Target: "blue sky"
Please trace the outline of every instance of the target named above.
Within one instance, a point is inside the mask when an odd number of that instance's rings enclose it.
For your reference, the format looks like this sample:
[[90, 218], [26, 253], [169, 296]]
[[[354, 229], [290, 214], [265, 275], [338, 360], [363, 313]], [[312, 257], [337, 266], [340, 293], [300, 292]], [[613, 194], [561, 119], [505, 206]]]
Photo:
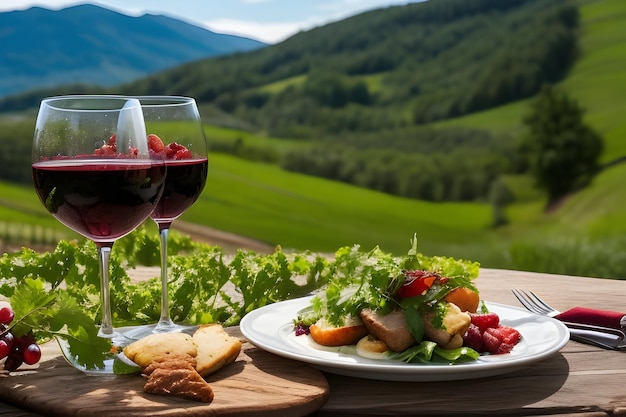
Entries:
[[82, 0], [1, 0], [0, 5], [0, 12], [26, 9], [33, 6], [38, 6], [56, 10], [69, 6], [84, 3], [96, 4], [116, 11], [135, 16], [146, 13], [163, 14], [205, 27], [215, 32], [240, 35], [260, 40], [269, 43], [275, 43], [283, 40], [301, 30], [305, 30], [372, 9], [415, 2], [421, 0]]

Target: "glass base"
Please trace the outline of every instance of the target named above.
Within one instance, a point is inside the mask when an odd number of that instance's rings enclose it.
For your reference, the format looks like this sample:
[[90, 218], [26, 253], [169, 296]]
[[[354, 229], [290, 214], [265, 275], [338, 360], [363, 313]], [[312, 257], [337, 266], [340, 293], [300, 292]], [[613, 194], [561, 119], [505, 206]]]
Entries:
[[[97, 366], [88, 367], [78, 362], [76, 358], [71, 354], [68, 342], [64, 338], [57, 337], [57, 342], [66, 361], [75, 368], [89, 375], [108, 375], [112, 376], [137, 373], [141, 371], [140, 367], [130, 360], [122, 353], [102, 352], [105, 359]], [[115, 328], [114, 334], [106, 338], [111, 340], [112, 346], [123, 347], [133, 342], [155, 333], [184, 332], [192, 335], [198, 327], [172, 323], [166, 326], [155, 324], [123, 327]]]
[[71, 353], [69, 343], [64, 339], [57, 336], [56, 340], [66, 361], [73, 367], [88, 375], [96, 375], [100, 376], [105, 375], [112, 376], [128, 374], [135, 374], [141, 371], [141, 368], [125, 357], [123, 353], [116, 354], [111, 352], [102, 352], [104, 359], [96, 365], [88, 366], [78, 361], [76, 357]]
[[166, 324], [161, 323], [146, 325], [124, 327], [116, 329], [124, 339], [133, 341], [141, 339], [152, 334], [182, 332], [192, 335], [197, 330], [198, 326], [183, 325], [171, 322]]

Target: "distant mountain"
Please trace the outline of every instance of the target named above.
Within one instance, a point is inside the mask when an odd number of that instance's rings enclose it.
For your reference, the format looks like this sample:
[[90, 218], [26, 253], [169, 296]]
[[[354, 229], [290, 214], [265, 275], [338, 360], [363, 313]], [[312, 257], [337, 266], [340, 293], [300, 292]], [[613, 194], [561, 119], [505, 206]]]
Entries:
[[167, 16], [147, 14], [139, 17], [132, 17], [94, 5], [85, 4], [56, 11], [35, 7], [22, 11], [0, 13], [0, 96], [38, 88], [67, 84], [88, 84], [107, 87], [126, 82], [195, 60], [257, 49], [265, 46], [263, 42], [241, 37], [214, 33], [208, 30]]

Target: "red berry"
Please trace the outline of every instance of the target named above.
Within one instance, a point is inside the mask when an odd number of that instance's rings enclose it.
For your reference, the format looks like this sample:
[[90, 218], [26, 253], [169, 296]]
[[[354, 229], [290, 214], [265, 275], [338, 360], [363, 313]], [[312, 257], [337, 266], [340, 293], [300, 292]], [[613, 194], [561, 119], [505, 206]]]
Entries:
[[501, 343], [496, 354], [501, 354], [510, 353], [513, 348], [514, 348], [515, 344], [513, 344], [503, 343], [505, 342]]
[[99, 148], [94, 151], [94, 155], [101, 156], [112, 156], [116, 154], [116, 146], [114, 145], [110, 145], [106, 144]]
[[521, 338], [521, 334], [515, 329], [511, 327], [505, 326], [500, 326], [499, 329], [500, 333], [502, 336], [502, 342], [506, 344], [515, 345], [519, 342]]
[[6, 306], [4, 306], [0, 308], [0, 323], [3, 324], [9, 324], [13, 321], [14, 317], [14, 312], [11, 307]]
[[483, 331], [489, 328], [497, 328], [499, 325], [499, 316], [495, 313], [477, 314], [479, 313], [470, 313], [471, 323], [479, 327]]
[[192, 152], [187, 149], [183, 149], [176, 152], [174, 160], [175, 159], [180, 160], [184, 159], [188, 159], [192, 158]]
[[26, 347], [23, 352], [23, 360], [25, 364], [31, 365], [35, 364], [40, 360], [41, 356], [41, 351], [39, 347], [36, 343], [32, 343]]
[[3, 359], [8, 356], [11, 351], [11, 347], [7, 341], [3, 339], [1, 339], [0, 342], [0, 359]]
[[161, 139], [155, 134], [149, 134], [147, 137], [149, 150], [157, 154], [162, 153], [165, 149], [165, 147]]
[[185, 147], [175, 142], [172, 142], [166, 146], [165, 150], [166, 154], [166, 158], [171, 160], [174, 159], [178, 160], [191, 158], [192, 156], [191, 152]]
[[484, 345], [482, 333], [478, 326], [471, 323], [468, 329], [463, 337], [464, 341], [464, 345], [473, 349], [479, 352], [484, 352]]
[[521, 334], [515, 329], [508, 326], [499, 325], [499, 317], [496, 313], [476, 314], [470, 313], [471, 323], [463, 337], [465, 346], [469, 347], [481, 353], [488, 352], [492, 354], [498, 354], [509, 353], [513, 348], [521, 339]]
[[[13, 334], [14, 333], [9, 332], [5, 333], [4, 333], [1, 339], [2, 340], [8, 345], [11, 350], [14, 346], [15, 338]], [[0, 329], [0, 330], [4, 330], [1, 326]]]
[[483, 333], [483, 340], [485, 348], [488, 352], [493, 354], [497, 353], [499, 348], [502, 342], [501, 336], [498, 331], [494, 328], [487, 328]]

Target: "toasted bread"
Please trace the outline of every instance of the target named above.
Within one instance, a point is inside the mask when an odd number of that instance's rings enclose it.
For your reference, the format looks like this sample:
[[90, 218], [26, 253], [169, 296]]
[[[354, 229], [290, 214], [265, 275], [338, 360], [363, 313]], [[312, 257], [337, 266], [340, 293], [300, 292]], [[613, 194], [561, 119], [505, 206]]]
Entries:
[[200, 326], [193, 335], [193, 339], [197, 347], [196, 365], [196, 369], [201, 376], [205, 377], [213, 373], [224, 366], [235, 361], [241, 351], [242, 343], [238, 338], [231, 336], [218, 324], [210, 324], [208, 325]]
[[359, 339], [360, 339], [367, 335], [367, 328], [359, 321], [338, 327], [330, 325], [326, 320], [321, 319], [309, 327], [311, 337], [312, 337], [315, 342], [321, 345], [330, 347], [335, 346], [351, 345], [357, 343]]
[[157, 359], [169, 356], [183, 356], [187, 355], [193, 358], [197, 357], [197, 347], [190, 335], [183, 333], [156, 333], [145, 337], [126, 346], [123, 350], [125, 356], [132, 361], [143, 368], [145, 368]]

